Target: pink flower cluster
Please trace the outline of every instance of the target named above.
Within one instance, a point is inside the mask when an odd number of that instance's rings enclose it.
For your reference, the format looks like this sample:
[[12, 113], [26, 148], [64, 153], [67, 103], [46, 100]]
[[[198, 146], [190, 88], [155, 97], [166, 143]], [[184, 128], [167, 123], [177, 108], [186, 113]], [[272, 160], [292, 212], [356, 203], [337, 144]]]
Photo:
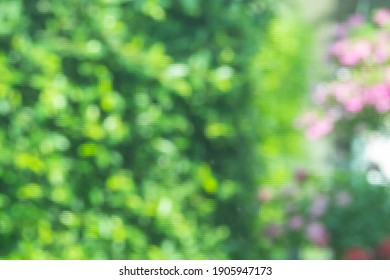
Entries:
[[310, 206], [306, 215], [300, 214], [294, 214], [287, 220], [288, 229], [292, 231], [298, 231], [302, 230], [307, 240], [308, 240], [317, 246], [322, 247], [327, 245], [329, 240], [329, 236], [328, 232], [326, 228], [318, 219], [326, 213], [328, 207], [329, 199], [326, 195], [319, 195], [314, 198]]
[[[385, 63], [390, 58], [389, 41], [390, 41], [389, 34], [390, 16], [390, 9], [380, 9], [373, 14], [373, 21], [376, 25], [373, 26], [366, 22], [363, 16], [358, 14], [352, 15], [345, 23], [337, 25], [335, 32], [337, 39], [331, 47], [330, 50], [330, 54], [335, 57], [342, 66], [355, 66], [361, 63]], [[354, 36], [355, 31], [362, 27], [374, 29], [373, 37], [371, 33], [369, 36], [359, 37]]]
[[[305, 130], [306, 137], [310, 139], [318, 139], [330, 133], [335, 127], [338, 121], [345, 119], [351, 119], [358, 115], [364, 114], [365, 110], [371, 108], [379, 115], [390, 112], [390, 9], [380, 9], [374, 13], [373, 18], [374, 25], [368, 22], [360, 15], [354, 15], [344, 24], [339, 25], [337, 31], [337, 39], [330, 48], [330, 55], [335, 58], [338, 64], [337, 77], [332, 81], [317, 85], [313, 91], [312, 98], [316, 107], [302, 115], [297, 121], [297, 126]], [[364, 29], [366, 32], [357, 32]]]
[[331, 49], [331, 53], [338, 58], [341, 65], [350, 66], [356, 65], [369, 57], [371, 53], [372, 49], [371, 44], [367, 41], [363, 40], [351, 41], [347, 39], [341, 39], [334, 44]]
[[374, 15], [374, 20], [376, 24], [381, 25], [388, 25], [390, 22], [390, 10], [388, 9], [379, 9]]
[[337, 81], [324, 85], [319, 86], [314, 92], [313, 97], [314, 101], [319, 105], [326, 107], [328, 106], [334, 110], [337, 108], [341, 111], [348, 113], [358, 113], [366, 107], [373, 107], [377, 113], [385, 113], [390, 111], [390, 68], [386, 68], [382, 74], [383, 78], [380, 82], [370, 85], [365, 85], [356, 81], [351, 80], [343, 81]]
[[320, 113], [319, 111], [313, 111], [309, 111], [299, 118], [296, 123], [297, 127], [305, 129], [305, 134], [307, 138], [312, 140], [320, 138], [326, 135], [332, 131], [334, 127], [334, 123], [336, 122], [339, 117], [338, 112], [334, 110], [330, 110], [324, 113]]
[[264, 187], [260, 189], [260, 193], [266, 193], [265, 198], [260, 200], [262, 202], [275, 202], [279, 197], [283, 202], [285, 213], [285, 219], [284, 223], [271, 223], [266, 226], [263, 233], [269, 241], [273, 241], [279, 237], [287, 234], [298, 235], [312, 244], [319, 247], [329, 246], [330, 238], [330, 233], [325, 224], [322, 222], [324, 217], [328, 214], [331, 207], [343, 208], [354, 202], [349, 192], [342, 190], [332, 195], [321, 193], [313, 193], [301, 204], [303, 201], [299, 193], [305, 193], [305, 187], [310, 186], [311, 175], [304, 169], [298, 169], [294, 175], [295, 181], [294, 185], [289, 184], [282, 189], [278, 196], [274, 191], [272, 196], [267, 195], [271, 192], [269, 187]]
[[350, 38], [344, 37], [336, 41], [331, 47], [331, 53], [338, 61], [340, 65], [349, 67], [356, 66], [363, 63], [376, 64], [381, 64], [385, 63], [389, 60], [390, 56], [390, 50], [389, 46], [390, 40], [390, 35], [388, 31], [382, 30], [376, 34], [374, 38]]
[[328, 243], [328, 232], [324, 225], [322, 223], [316, 222], [311, 222], [306, 229], [306, 234], [309, 240], [310, 240], [317, 246], [322, 247], [327, 245]]

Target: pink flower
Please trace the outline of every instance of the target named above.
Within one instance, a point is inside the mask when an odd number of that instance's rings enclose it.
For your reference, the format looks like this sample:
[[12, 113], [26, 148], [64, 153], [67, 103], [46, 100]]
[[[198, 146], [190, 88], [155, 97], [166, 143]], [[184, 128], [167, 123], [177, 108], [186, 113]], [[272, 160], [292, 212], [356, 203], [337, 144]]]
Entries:
[[353, 27], [357, 27], [363, 24], [364, 23], [364, 19], [363, 15], [359, 14], [355, 14], [351, 16], [350, 16], [347, 22], [348, 26]]
[[341, 57], [341, 62], [346, 65], [354, 65], [356, 64], [370, 55], [371, 51], [371, 45], [368, 41], [360, 40], [351, 45], [350, 52], [346, 51], [348, 52], [343, 56], [345, 57]]
[[389, 23], [390, 21], [390, 10], [385, 8], [381, 8], [383, 9], [379, 9], [374, 15], [374, 22], [378, 24], [379, 25], [385, 25]]
[[374, 52], [374, 56], [375, 62], [380, 64], [386, 62], [388, 59], [390, 55], [389, 54], [389, 45], [384, 43], [379, 43], [381, 44], [376, 45]]
[[337, 38], [341, 38], [346, 36], [348, 31], [348, 27], [344, 24], [338, 24], [334, 27], [333, 32], [334, 36]]
[[361, 96], [355, 96], [357, 97], [352, 97], [352, 98], [344, 102], [343, 106], [344, 108], [347, 112], [356, 113], [360, 112], [364, 107], [365, 105], [365, 99]]
[[296, 120], [296, 125], [300, 128], [305, 129], [305, 134], [307, 138], [312, 140], [321, 138], [329, 133], [333, 129], [335, 121], [340, 118], [341, 115], [338, 109], [333, 108], [329, 108], [325, 113], [320, 114], [320, 111], [309, 111], [304, 114]]
[[324, 196], [325, 195], [321, 195], [317, 197], [316, 197], [313, 202], [311, 206], [309, 211], [311, 216], [314, 217], [319, 217], [323, 215], [326, 211], [328, 206], [328, 197]]
[[327, 245], [328, 243], [328, 234], [326, 229], [323, 224], [322, 224], [318, 222], [312, 222], [307, 226], [306, 230], [306, 234], [307, 238], [311, 241], [317, 246], [318, 246], [322, 247]]
[[378, 113], [384, 113], [388, 111], [389, 111], [390, 107], [390, 101], [386, 99], [378, 101], [375, 105], [375, 108]]
[[384, 72], [384, 77], [386, 84], [390, 86], [390, 67], [387, 67]]
[[338, 41], [332, 46], [331, 50], [332, 54], [336, 56], [341, 64], [347, 66], [353, 66], [359, 63], [363, 60], [367, 58], [371, 53], [371, 46], [370, 42], [364, 40], [360, 40], [353, 42], [343, 39]]
[[269, 239], [272, 240], [276, 238], [282, 234], [282, 228], [279, 224], [271, 223], [266, 226], [264, 232], [265, 236]]
[[336, 204], [341, 207], [347, 206], [348, 205], [352, 202], [352, 198], [350, 194], [349, 193], [345, 191], [340, 191], [336, 196]]
[[339, 56], [344, 53], [346, 48], [347, 48], [347, 41], [345, 39], [341, 39], [337, 41], [331, 46], [331, 54], [336, 55], [334, 56]]
[[315, 104], [319, 105], [323, 105], [327, 100], [329, 96], [329, 90], [327, 85], [325, 84], [318, 84], [320, 85], [316, 85], [316, 86], [313, 93], [312, 98]]
[[314, 111], [307, 111], [295, 121], [296, 126], [300, 128], [304, 128], [311, 124], [313, 121], [314, 120], [318, 119], [318, 112]]
[[373, 57], [375, 62], [378, 63], [383, 63], [387, 61], [389, 59], [390, 55], [390, 46], [389, 48], [390, 40], [390, 34], [387, 32], [379, 32], [375, 42], [373, 46]]
[[306, 129], [305, 134], [307, 138], [313, 140], [318, 139], [326, 135], [333, 130], [334, 126], [333, 120], [329, 118], [323, 118], [325, 119], [320, 119], [315, 121]]
[[334, 128], [334, 122], [341, 116], [337, 110], [330, 109], [322, 115], [317, 111], [308, 111], [296, 121], [296, 125], [301, 128], [305, 129], [305, 134], [307, 138], [312, 140], [321, 138], [329, 133]]
[[334, 121], [335, 121], [342, 117], [342, 113], [339, 108], [333, 107], [332, 107], [328, 109], [326, 113], [328, 117]]
[[373, 105], [378, 113], [382, 113], [386, 112], [390, 110], [390, 94], [389, 87], [385, 84], [377, 84], [368, 89], [367, 90], [365, 95], [366, 99], [369, 104]]
[[295, 215], [289, 219], [288, 224], [289, 228], [292, 230], [298, 230], [303, 227], [304, 221], [304, 220], [302, 216], [298, 215]]
[[336, 99], [336, 101], [343, 104], [344, 103], [348, 101], [353, 97], [357, 96], [361, 94], [361, 87], [357, 82], [351, 81], [340, 81], [331, 84], [331, 89], [332, 93]]
[[263, 187], [262, 186], [258, 192], [258, 200], [261, 202], [266, 202], [272, 200], [273, 196], [273, 193], [271, 188]]
[[304, 169], [299, 169], [295, 171], [294, 176], [295, 180], [299, 183], [303, 183], [305, 181], [309, 178], [309, 173]]

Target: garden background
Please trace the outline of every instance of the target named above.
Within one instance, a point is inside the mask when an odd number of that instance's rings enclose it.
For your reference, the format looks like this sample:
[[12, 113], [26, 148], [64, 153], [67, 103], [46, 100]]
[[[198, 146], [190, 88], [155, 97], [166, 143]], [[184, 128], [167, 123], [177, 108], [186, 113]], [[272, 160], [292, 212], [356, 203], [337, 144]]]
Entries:
[[0, 259], [386, 259], [390, 258], [389, 138], [390, 82], [390, 11], [386, 9], [386, 1], [225, 0], [0, 0]]

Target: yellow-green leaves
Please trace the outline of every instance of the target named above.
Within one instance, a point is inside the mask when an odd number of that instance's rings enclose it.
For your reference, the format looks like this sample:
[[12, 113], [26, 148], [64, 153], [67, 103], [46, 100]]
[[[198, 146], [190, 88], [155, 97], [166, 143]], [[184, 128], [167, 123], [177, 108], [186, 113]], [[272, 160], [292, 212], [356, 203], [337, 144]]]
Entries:
[[234, 72], [233, 68], [227, 65], [226, 65], [218, 67], [214, 72], [213, 70], [211, 77], [211, 81], [220, 91], [224, 92], [229, 91], [232, 87], [232, 81], [234, 73]]
[[232, 127], [227, 124], [219, 122], [215, 122], [211, 123], [206, 126], [205, 133], [208, 138], [217, 138], [225, 136], [228, 136], [233, 132]]
[[152, 18], [157, 21], [162, 21], [164, 20], [166, 16], [165, 11], [159, 4], [159, 1], [157, 0], [146, 0], [143, 5], [142, 8], [143, 12]]
[[214, 176], [213, 175], [211, 170], [209, 166], [204, 164], [205, 165], [201, 165], [198, 169], [198, 177], [200, 180], [202, 184], [204, 190], [208, 193], [215, 193], [217, 190], [218, 186], [218, 182]]
[[78, 154], [83, 157], [89, 157], [96, 156], [98, 153], [100, 149], [100, 147], [99, 145], [92, 142], [86, 142], [88, 143], [81, 144], [78, 148]]
[[29, 183], [19, 188], [17, 192], [17, 196], [22, 200], [34, 200], [42, 198], [44, 194], [42, 186], [39, 185], [34, 183]]
[[125, 170], [121, 170], [113, 174], [107, 178], [106, 182], [106, 186], [109, 190], [114, 191], [124, 191], [128, 192], [132, 191], [134, 187], [134, 183], [130, 172]]
[[51, 192], [50, 197], [55, 203], [69, 205], [72, 200], [72, 193], [68, 186], [66, 185], [59, 185], [61, 186], [56, 186], [51, 189]]
[[35, 173], [42, 173], [44, 169], [44, 162], [37, 156], [30, 154], [26, 152], [23, 152], [16, 155], [14, 161], [15, 164], [18, 168], [25, 169], [32, 171]]

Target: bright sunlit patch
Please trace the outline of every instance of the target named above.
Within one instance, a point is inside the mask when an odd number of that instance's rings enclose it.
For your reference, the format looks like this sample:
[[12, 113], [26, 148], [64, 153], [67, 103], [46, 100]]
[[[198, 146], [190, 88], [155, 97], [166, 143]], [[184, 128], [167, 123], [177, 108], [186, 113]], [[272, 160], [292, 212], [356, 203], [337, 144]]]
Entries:
[[[366, 146], [363, 154], [363, 158], [367, 163], [371, 163], [376, 164], [379, 168], [379, 170], [383, 172], [383, 174], [387, 180], [390, 180], [390, 138], [380, 134], [376, 133], [368, 137]], [[371, 170], [367, 175], [367, 179], [371, 182], [369, 183], [378, 184], [383, 183], [383, 177], [381, 173], [377, 170]]]

